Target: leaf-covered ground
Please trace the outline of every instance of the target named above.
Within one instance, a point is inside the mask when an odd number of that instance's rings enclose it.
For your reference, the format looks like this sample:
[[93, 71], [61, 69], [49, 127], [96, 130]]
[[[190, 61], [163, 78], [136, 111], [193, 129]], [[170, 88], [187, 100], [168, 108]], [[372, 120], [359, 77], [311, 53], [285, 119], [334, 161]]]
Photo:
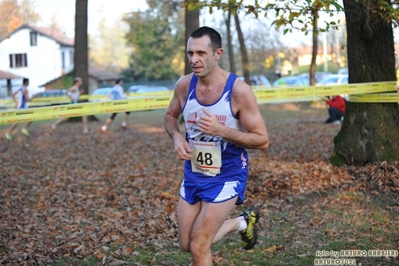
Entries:
[[[174, 158], [171, 141], [163, 129], [163, 110], [132, 113], [126, 130], [119, 128], [121, 114], [104, 136], [99, 129], [106, 116], [97, 116], [101, 120], [88, 123], [92, 131], [89, 135], [82, 134], [82, 124], [78, 122], [61, 124], [54, 133], [50, 131], [49, 121], [36, 122], [30, 127], [31, 137], [25, 138], [18, 129], [12, 142], [3, 137], [9, 125], [0, 126], [0, 264], [7, 265], [188, 265], [189, 256], [179, 251], [177, 242], [176, 209], [179, 187], [182, 179], [183, 163]], [[323, 125], [327, 112], [325, 108], [311, 108], [304, 104], [260, 105], [268, 128], [271, 144], [267, 151], [250, 150], [250, 173], [244, 205], [237, 207], [232, 216], [237, 215], [244, 207], [255, 206], [261, 210], [262, 217], [259, 223], [260, 234], [259, 243], [251, 254], [239, 248], [239, 237], [233, 233], [214, 249], [214, 262], [221, 265], [313, 265], [316, 250], [376, 249], [399, 250], [399, 163], [384, 163], [359, 167], [334, 167], [328, 162], [333, 146], [333, 138], [339, 130], [340, 125]], [[365, 265], [398, 265], [398, 258], [384, 257], [380, 258], [355, 258]], [[224, 245], [233, 250], [224, 250]]]

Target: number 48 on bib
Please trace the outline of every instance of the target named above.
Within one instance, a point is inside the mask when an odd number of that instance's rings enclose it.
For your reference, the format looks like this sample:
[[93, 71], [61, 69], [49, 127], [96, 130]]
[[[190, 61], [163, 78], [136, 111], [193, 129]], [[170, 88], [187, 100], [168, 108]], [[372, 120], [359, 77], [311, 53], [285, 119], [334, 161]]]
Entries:
[[190, 145], [193, 149], [193, 157], [191, 161], [192, 171], [201, 173], [208, 176], [215, 176], [220, 173], [221, 163], [221, 148], [219, 142], [205, 142], [190, 140]]

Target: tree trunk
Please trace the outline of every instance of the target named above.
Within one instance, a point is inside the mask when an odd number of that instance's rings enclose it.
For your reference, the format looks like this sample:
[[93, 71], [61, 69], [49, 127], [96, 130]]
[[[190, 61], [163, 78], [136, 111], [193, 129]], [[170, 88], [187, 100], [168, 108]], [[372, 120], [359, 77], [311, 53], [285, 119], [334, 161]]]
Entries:
[[[361, 165], [371, 162], [378, 162], [399, 160], [399, 115], [398, 104], [386, 103], [354, 103], [348, 102], [344, 122], [340, 131], [334, 140], [335, 145], [333, 154], [330, 161], [336, 165], [348, 164]], [[343, 0], [347, 25], [347, 43], [349, 78], [350, 83], [386, 81], [396, 81], [394, 43], [392, 25], [388, 23], [377, 13], [381, 11], [376, 0], [370, 0], [367, 7], [362, 1]], [[379, 10], [376, 14], [372, 13], [373, 10]]]
[[[200, 10], [198, 8], [193, 10], [190, 10], [188, 4], [189, 0], [185, 0], [187, 5], [185, 11], [185, 34], [186, 38], [185, 39], [185, 43], [186, 45], [190, 34], [196, 29], [199, 28], [199, 14]], [[192, 72], [192, 69], [187, 56], [185, 56], [185, 74], [188, 74]], [[193, 3], [195, 3], [194, 4], [198, 2], [198, 0], [194, 0], [196, 1], [189, 1]]]
[[75, 29], [74, 62], [74, 73], [75, 77], [80, 77], [83, 83], [82, 88], [85, 94], [89, 94], [89, 87], [88, 64], [88, 35], [87, 31], [88, 19], [87, 15], [88, 5], [88, 0], [76, 0], [75, 11]]
[[234, 52], [232, 42], [231, 28], [231, 24], [232, 8], [231, 3], [229, 3], [229, 6], [226, 21], [225, 19], [226, 24], [227, 34], [227, 43], [229, 62], [230, 68], [230, 72], [235, 73], [236, 73], [236, 70], [234, 58]]
[[250, 77], [249, 65], [249, 61], [245, 44], [243, 33], [241, 29], [239, 18], [237, 12], [238, 14], [238, 10], [234, 15], [235, 22], [237, 30], [238, 38], [240, 45], [241, 54], [243, 67], [243, 76], [244, 74], [245, 81], [247, 84], [251, 84]]
[[309, 73], [309, 85], [316, 85], [315, 75], [316, 71], [316, 62], [318, 51], [318, 38], [319, 34], [318, 25], [318, 11], [319, 10], [315, 9], [312, 12], [312, 18], [313, 16], [312, 25], [313, 30], [312, 35], [312, 40], [313, 44], [312, 49], [312, 55], [310, 68]]

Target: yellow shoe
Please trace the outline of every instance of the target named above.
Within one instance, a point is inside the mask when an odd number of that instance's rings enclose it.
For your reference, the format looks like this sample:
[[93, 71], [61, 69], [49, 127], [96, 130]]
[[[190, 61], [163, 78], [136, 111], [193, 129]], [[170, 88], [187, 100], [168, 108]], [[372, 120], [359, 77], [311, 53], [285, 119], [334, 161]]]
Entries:
[[27, 129], [26, 128], [22, 128], [21, 131], [25, 136], [29, 137], [30, 135]]
[[8, 134], [5, 135], [6, 139], [11, 141], [13, 138], [10, 134], [6, 133]]
[[242, 241], [242, 248], [248, 250], [253, 248], [257, 241], [258, 235], [257, 237], [257, 232], [255, 226], [259, 219], [259, 211], [256, 209], [247, 209], [240, 214], [241, 217], [242, 215], [247, 223], [247, 228], [240, 232], [241, 233]]

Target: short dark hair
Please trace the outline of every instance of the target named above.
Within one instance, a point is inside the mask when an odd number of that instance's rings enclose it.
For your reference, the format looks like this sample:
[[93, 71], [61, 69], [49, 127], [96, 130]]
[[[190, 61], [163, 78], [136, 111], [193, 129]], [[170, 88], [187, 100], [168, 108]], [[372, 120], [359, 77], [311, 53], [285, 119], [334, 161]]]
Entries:
[[23, 78], [23, 84], [29, 83], [29, 79], [27, 78]]
[[222, 41], [221, 36], [217, 31], [212, 28], [205, 26], [204, 26], [195, 30], [191, 33], [189, 37], [196, 38], [200, 38], [204, 36], [208, 36], [210, 38], [211, 42], [211, 46], [215, 52], [218, 48], [222, 48]]
[[117, 84], [121, 82], [122, 81], [124, 80], [122, 78], [118, 78], [116, 79], [115, 80], [115, 84]]

